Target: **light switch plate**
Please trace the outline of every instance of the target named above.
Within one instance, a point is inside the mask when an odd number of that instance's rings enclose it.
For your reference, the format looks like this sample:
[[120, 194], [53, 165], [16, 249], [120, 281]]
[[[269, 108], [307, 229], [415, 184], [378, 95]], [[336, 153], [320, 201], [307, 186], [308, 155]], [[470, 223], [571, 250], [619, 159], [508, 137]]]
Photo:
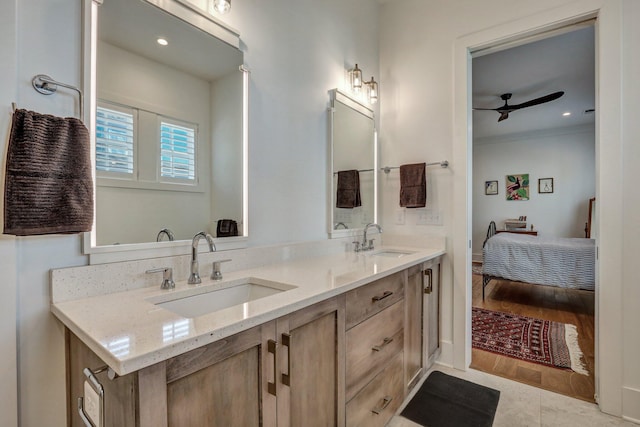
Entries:
[[84, 412], [95, 427], [102, 427], [101, 423], [100, 412], [100, 398], [98, 394], [89, 383], [88, 381], [84, 381]]
[[405, 210], [403, 209], [399, 209], [397, 210], [396, 211], [395, 220], [395, 224], [398, 225], [404, 225], [405, 223]]

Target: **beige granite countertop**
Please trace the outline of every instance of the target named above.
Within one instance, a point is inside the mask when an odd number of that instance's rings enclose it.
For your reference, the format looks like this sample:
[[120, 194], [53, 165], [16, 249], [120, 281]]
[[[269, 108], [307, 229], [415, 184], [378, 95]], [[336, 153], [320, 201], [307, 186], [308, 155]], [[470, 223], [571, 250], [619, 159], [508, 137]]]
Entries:
[[[214, 281], [204, 277], [201, 285], [188, 285], [185, 280], [177, 280], [175, 290], [162, 290], [157, 286], [51, 303], [51, 312], [119, 375], [127, 374], [282, 316], [422, 262], [444, 255], [444, 250], [409, 247], [382, 247], [370, 252], [347, 252], [280, 262], [260, 267], [225, 273], [223, 281]], [[294, 287], [289, 290], [249, 302], [192, 318], [183, 317], [156, 305], [152, 301], [156, 302], [210, 291], [241, 281], [247, 278], [275, 282]], [[376, 253], [392, 249], [410, 253], [397, 257], [376, 256]]]

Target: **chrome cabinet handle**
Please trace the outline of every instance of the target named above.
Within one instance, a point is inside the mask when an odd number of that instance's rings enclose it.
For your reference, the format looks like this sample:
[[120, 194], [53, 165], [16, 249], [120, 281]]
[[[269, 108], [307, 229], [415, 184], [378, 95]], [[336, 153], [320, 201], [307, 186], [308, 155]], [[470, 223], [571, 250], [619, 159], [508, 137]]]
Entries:
[[267, 382], [268, 388], [268, 392], [274, 396], [278, 395], [277, 394], [276, 389], [276, 384], [275, 380], [277, 373], [277, 359], [276, 354], [277, 342], [270, 339], [267, 343], [267, 351], [273, 355], [273, 374], [274, 382]]
[[380, 346], [376, 346], [372, 347], [372, 351], [380, 352], [382, 349], [393, 341], [393, 338], [389, 337], [385, 337], [383, 340], [383, 342]]
[[391, 402], [394, 399], [390, 396], [385, 396], [383, 399], [382, 404], [378, 407], [375, 408], [371, 411], [375, 414], [378, 415], [387, 408], [387, 407]]
[[424, 281], [424, 277], [427, 277], [428, 280], [426, 286], [424, 286], [424, 293], [427, 294], [431, 294], [433, 290], [433, 272], [431, 268], [424, 270], [423, 282]]
[[284, 333], [281, 335], [282, 341], [282, 345], [287, 347], [287, 373], [282, 373], [281, 380], [284, 385], [290, 386], [290, 382], [291, 378], [290, 376], [291, 372], [291, 359], [290, 342], [291, 338], [290, 334]]
[[381, 295], [375, 296], [372, 298], [372, 302], [377, 302], [382, 300], [393, 295], [393, 292], [391, 291], [386, 291]]

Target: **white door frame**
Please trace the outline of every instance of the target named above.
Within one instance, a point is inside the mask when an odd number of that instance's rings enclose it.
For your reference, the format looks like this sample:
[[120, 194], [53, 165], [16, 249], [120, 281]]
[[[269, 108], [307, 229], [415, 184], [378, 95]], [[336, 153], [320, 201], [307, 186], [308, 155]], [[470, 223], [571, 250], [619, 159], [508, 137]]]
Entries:
[[[622, 212], [622, 142], [620, 105], [622, 100], [621, 81], [622, 57], [621, 52], [622, 0], [586, 0], [575, 2], [462, 37], [456, 40], [454, 55], [454, 123], [453, 164], [463, 166], [456, 168], [453, 185], [453, 234], [452, 238], [453, 270], [453, 366], [466, 371], [471, 362], [471, 281], [472, 197], [471, 52], [511, 42], [596, 17], [596, 197], [598, 201], [596, 211], [599, 258], [596, 264], [596, 370], [596, 393], [601, 410], [617, 416], [622, 415], [622, 275], [621, 271], [622, 247], [622, 226], [619, 220]], [[606, 294], [598, 285], [602, 276], [607, 278]]]

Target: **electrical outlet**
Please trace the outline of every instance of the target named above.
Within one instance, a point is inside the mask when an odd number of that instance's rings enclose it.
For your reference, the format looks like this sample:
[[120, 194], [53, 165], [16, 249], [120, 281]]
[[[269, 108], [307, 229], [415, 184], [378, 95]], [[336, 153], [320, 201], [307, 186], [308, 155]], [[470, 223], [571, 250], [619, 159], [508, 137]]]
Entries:
[[395, 220], [395, 224], [398, 225], [404, 225], [405, 223], [405, 210], [403, 209], [399, 209], [397, 210], [396, 211]]
[[89, 381], [85, 381], [84, 384], [84, 400], [83, 398], [84, 411], [87, 416], [94, 425], [96, 427], [102, 427], [100, 416], [100, 398], [98, 394], [88, 382]]

